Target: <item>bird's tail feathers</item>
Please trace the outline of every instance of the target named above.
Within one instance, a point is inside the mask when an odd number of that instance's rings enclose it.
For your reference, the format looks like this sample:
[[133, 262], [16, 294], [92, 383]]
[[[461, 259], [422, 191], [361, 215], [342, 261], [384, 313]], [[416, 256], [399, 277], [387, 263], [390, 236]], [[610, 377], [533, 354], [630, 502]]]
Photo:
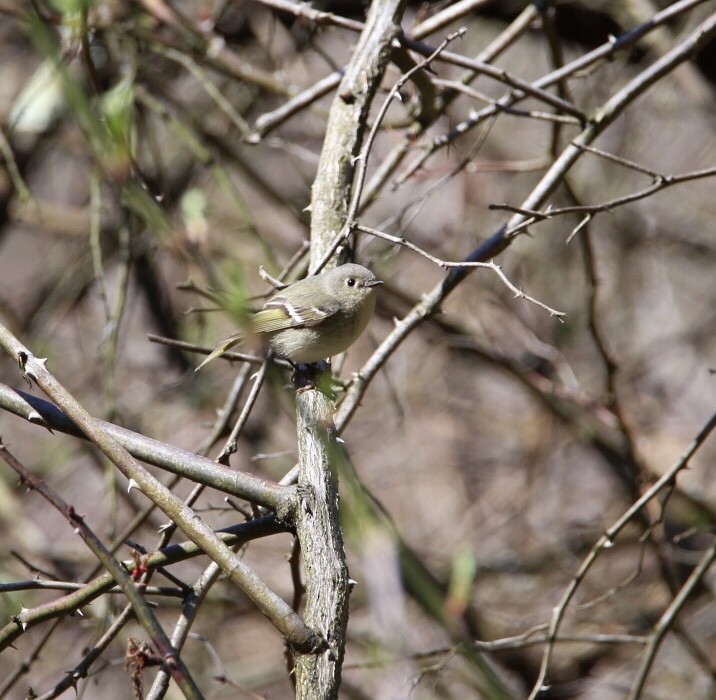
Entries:
[[196, 368], [195, 371], [199, 370], [204, 366], [213, 360], [222, 355], [240, 342], [245, 335], [242, 333], [235, 333], [223, 340]]

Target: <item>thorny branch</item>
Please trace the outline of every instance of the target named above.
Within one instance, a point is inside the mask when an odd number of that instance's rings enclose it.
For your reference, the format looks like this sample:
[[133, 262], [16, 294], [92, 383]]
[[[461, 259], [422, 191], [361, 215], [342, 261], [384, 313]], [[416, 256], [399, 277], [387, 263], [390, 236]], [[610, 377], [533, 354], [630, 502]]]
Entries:
[[[566, 86], [568, 79], [581, 77], [586, 69], [595, 69], [644, 38], [648, 33], [701, 4], [704, 0], [680, 0], [632, 29], [563, 65], [556, 65], [550, 72], [535, 80], [524, 80], [513, 70], [508, 71], [489, 64], [501, 51], [514, 44], [528, 31], [546, 20], [533, 3], [489, 46], [475, 59], [446, 51], [447, 40], [435, 48], [423, 43], [424, 38], [453, 22], [467, 17], [485, 4], [483, 0], [462, 0], [444, 8], [396, 36], [390, 45], [395, 66], [399, 66], [401, 76], [393, 86], [374, 120], [369, 135], [360, 148], [363, 129], [367, 129], [367, 111], [356, 110], [358, 121], [345, 131], [352, 142], [343, 148], [351, 159], [341, 163], [343, 177], [334, 178], [338, 183], [351, 185], [345, 189], [351, 195], [329, 203], [320, 200], [323, 193], [313, 193], [319, 204], [314, 210], [314, 243], [311, 253], [313, 271], [325, 264], [350, 233], [359, 232], [408, 249], [448, 272], [444, 280], [421, 300], [411, 299], [412, 309], [396, 323], [396, 327], [352, 381], [335, 418], [337, 434], [345, 430], [372, 380], [408, 336], [437, 311], [450, 293], [464, 281], [471, 269], [484, 268], [493, 271], [516, 297], [525, 298], [558, 318], [562, 313], [526, 294], [513, 284], [501, 266], [493, 260], [534, 223], [571, 214], [583, 217], [568, 238], [574, 237], [603, 212], [613, 211], [627, 204], [649, 197], [673, 185], [714, 176], [714, 168], [704, 168], [677, 175], [666, 175], [628, 159], [596, 148], [591, 144], [642, 92], [662, 78], [701, 47], [707, 38], [713, 36], [713, 18], [708, 19], [684, 41], [652, 64], [591, 115], [563, 89], [556, 96], [550, 89], [553, 85]], [[174, 131], [195, 162], [205, 167], [222, 189], [232, 198], [242, 223], [249, 218], [243, 205], [241, 189], [233, 181], [237, 173], [256, 175], [255, 182], [261, 181], [257, 169], [238, 165], [252, 162], [244, 153], [248, 143], [257, 148], [264, 136], [286, 122], [291, 117], [308, 113], [307, 108], [340, 85], [345, 73], [341, 70], [331, 74], [300, 91], [282, 71], [259, 69], [244, 59], [230, 44], [213, 18], [209, 21], [195, 19], [165, 3], [143, 2], [143, 6], [156, 23], [149, 32], [145, 27], [128, 22], [121, 8], [117, 17], [84, 13], [81, 25], [82, 58], [93, 93], [98, 97], [103, 88], [97, 65], [91, 55], [93, 35], [111, 31], [111, 22], [117, 20], [117, 26], [127, 27], [132, 40], [149, 47], [155, 59], [173, 63], [171, 70], [179, 70], [198, 85], [196, 112], [202, 116], [198, 119], [181, 112], [181, 101], [162, 89], [148, 90], [138, 79], [135, 93], [137, 101]], [[462, 260], [450, 261], [449, 254], [433, 255], [429, 250], [439, 250], [438, 245], [425, 247], [417, 245], [402, 229], [399, 235], [388, 233], [359, 220], [385, 191], [390, 178], [395, 174], [406, 156], [415, 150], [417, 139], [442, 116], [454, 117], [447, 109], [460, 96], [487, 101], [488, 107], [472, 114], [447, 134], [432, 139], [430, 144], [396, 179], [396, 187], [411, 180], [434, 153], [455, 143], [458, 138], [486, 120], [509, 114], [532, 120], [549, 121], [557, 126], [553, 132], [553, 147], [558, 145], [558, 127], [583, 126], [583, 130], [563, 151], [553, 150], [554, 163], [522, 205], [493, 205], [492, 209], [510, 212], [515, 215], [490, 238]], [[185, 504], [184, 515], [197, 517], [201, 510], [191, 509], [204, 484], [288, 516], [294, 514], [296, 490], [242, 473], [233, 472], [207, 460], [112, 425], [94, 421], [95, 427], [123, 445], [134, 457], [194, 480], [198, 484]], [[555, 615], [546, 634], [543, 625], [518, 636], [491, 641], [475, 640], [474, 651], [485, 652], [515, 650], [535, 644], [546, 644], [538, 681], [532, 693], [539, 693], [552, 669], [550, 661], [554, 645], [571, 640], [602, 644], [632, 643], [646, 645], [638, 676], [635, 680], [631, 697], [636, 698], [641, 693], [659, 647], [668, 631], [677, 629], [675, 618], [710, 566], [714, 556], [713, 548], [706, 552], [650, 634], [638, 637], [629, 635], [567, 635], [561, 632], [561, 621], [575, 591], [565, 593], [559, 619]], [[546, 200], [564, 180], [569, 170], [580, 157], [587, 153], [651, 177], [653, 183], [644, 189], [599, 203], [564, 207], [545, 205]], [[386, 128], [403, 128], [385, 124], [384, 117], [394, 97], [411, 80], [421, 75], [422, 87], [415, 81], [419, 97], [432, 101], [430, 105], [414, 115], [409, 114], [402, 124], [413, 122], [402, 141], [377, 165], [371, 179], [367, 179], [369, 158], [376, 162], [376, 137], [386, 133]], [[64, 403], [65, 413], [51, 404], [1, 385], [0, 390], [0, 405], [36, 424], [85, 438], [81, 413], [73, 416]], [[296, 3], [283, 0], [264, 0], [262, 4], [280, 13], [289, 13], [301, 20], [297, 25], [309, 35], [308, 46], [314, 39], [313, 32], [319, 27], [333, 27], [342, 32], [366, 32], [367, 24], [316, 9], [305, 3]], [[85, 604], [98, 595], [111, 592], [112, 578], [104, 574], [52, 604], [22, 611], [18, 619], [29, 625], [62, 615]], [[612, 532], [612, 539], [602, 539], [596, 544], [573, 581], [574, 590], [582, 584], [594, 560], [607, 548], [625, 525], [640, 514], [647, 504], [675, 484], [676, 476], [699, 446], [697, 444], [680, 465], [674, 466], [670, 479], [660, 480], [647, 491], [608, 532]], [[92, 197], [92, 252], [99, 283], [111, 294], [112, 286], [108, 284], [105, 271], [116, 269], [116, 250], [110, 255], [104, 250], [105, 212], [99, 209], [113, 204], [94, 180]], [[2, 127], [0, 145], [12, 184], [20, 200], [33, 196], [25, 183], [25, 157], [17, 145], [12, 130]], [[131, 609], [127, 608], [103, 637], [89, 650], [78, 667], [43, 697], [55, 697], [85, 676], [90, 666], [127, 621]], [[128, 277], [129, 265], [127, 260], [116, 288], [121, 292], [107, 325], [110, 341], [107, 367], [111, 370], [120, 351], [119, 321], [127, 310]], [[281, 212], [287, 213], [294, 225], [305, 226], [306, 217], [300, 217], [300, 209], [306, 202], [288, 201], [283, 191], [264, 178], [259, 188]], [[248, 417], [259, 397], [262, 382], [257, 378], [250, 396], [234, 423], [234, 437], [228, 439], [219, 461], [228, 463], [228, 455], [236, 450], [238, 434], [246, 429]], [[231, 92], [232, 80], [251, 84], [253, 91], [265, 90], [286, 101], [275, 108], [276, 101], [268, 108], [261, 101], [252, 102], [257, 93], [247, 100]], [[62, 388], [52, 384], [42, 365], [23, 348], [18, 356], [16, 347], [13, 352], [36, 379], [40, 378], [50, 394]], [[194, 598], [187, 603], [197, 607], [222, 569], [213, 562], [192, 587]], [[468, 84], [478, 75], [486, 76], [507, 87], [508, 91], [500, 97], [490, 98]], [[212, 445], [229, 423], [238, 398], [236, 381], [227, 400], [225, 415], [216, 422], [209, 441]], [[220, 120], [227, 120], [244, 138], [236, 144], [221, 136], [225, 121], [218, 127], [203, 115], [215, 107]], [[424, 70], [432, 63], [437, 71], [449, 64], [467, 68], [467, 73], [459, 80], [445, 80]], [[193, 612], [188, 609], [178, 622], [171, 641], [179, 651], [193, 619]], [[200, 180], [192, 166], [176, 168], [177, 196], [188, 183]], [[265, 359], [238, 353], [227, 358], [261, 365], [261, 379], [266, 369]], [[523, 109], [515, 106], [529, 96], [547, 106], [539, 109]], [[192, 239], [190, 245], [170, 243], [167, 248], [175, 247], [183, 255], [204, 244]], [[173, 188], [168, 186], [159, 198], [167, 212], [171, 211]], [[347, 90], [343, 84], [337, 99], [349, 104], [360, 92]], [[107, 379], [107, 405], [111, 407], [120, 390]], [[294, 618], [302, 633], [309, 635], [316, 630], [328, 638], [322, 624], [312, 624], [313, 630], [309, 630]], [[171, 339], [163, 340], [174, 347], [195, 351], [199, 346]], [[166, 691], [166, 686], [159, 678], [150, 697], [161, 698]], [[4, 298], [0, 298], [0, 312], [19, 319]], [[332, 151], [319, 170], [319, 180], [334, 163], [330, 160], [336, 153]], [[155, 506], [151, 505], [137, 512], [129, 531]], [[194, 557], [203, 549], [193, 542], [181, 546]], [[320, 449], [333, 440], [331, 429], [322, 432], [323, 444], [313, 445]], [[61, 16], [47, 9], [44, 19], [60, 24]], [[267, 55], [274, 59], [272, 40], [262, 37]], [[174, 519], [173, 510], [157, 495], [156, 503]], [[130, 463], [123, 457], [118, 460], [132, 473], [143, 475]], [[508, 359], [492, 356], [495, 366], [510, 367]], [[62, 582], [37, 582], [33, 586], [49, 587], [67, 585]], [[286, 531], [274, 518], [270, 518], [272, 524], [267, 531]], [[224, 545], [241, 541], [241, 536], [230, 541], [220, 533], [215, 535]], [[169, 592], [166, 588], [145, 585], [144, 592]], [[160, 565], [151, 553], [147, 559], [150, 570]], [[250, 27], [259, 37], [264, 29], [258, 21]], [[203, 262], [198, 264], [211, 278], [215, 271]], [[295, 582], [300, 580], [295, 556], [292, 568]], [[226, 559], [231, 553], [221, 550], [225, 565], [240, 559]], [[172, 589], [173, 594], [188, 593], [185, 586]], [[305, 259], [305, 248], [296, 252], [297, 260]], [[6, 643], [13, 641], [2, 634], [10, 632], [7, 626], [0, 634]], [[282, 137], [278, 147], [285, 148], [290, 139]], [[449, 324], [440, 322], [437, 316], [435, 325], [445, 330]], [[167, 558], [164, 563], [179, 561], [182, 555]], [[477, 148], [462, 163], [470, 163], [477, 152]], [[312, 661], [313, 649], [306, 645], [308, 659]], [[54, 393], [56, 401], [68, 398], [61, 393]], [[145, 480], [140, 488], [146, 494], [149, 482]], [[275, 246], [285, 253], [285, 240]], [[536, 384], [542, 378], [536, 375], [528, 379]], [[103, 305], [110, 311], [106, 290]], [[97, 443], [102, 447], [102, 434], [96, 434]], [[164, 531], [167, 538], [171, 536], [173, 526]], [[455, 170], [441, 182], [447, 182], [453, 178]], [[119, 247], [128, 250], [129, 238]], [[248, 364], [242, 371], [244, 378], [249, 374]], [[697, 440], [703, 442], [707, 436], [702, 432]], [[335, 208], [330, 214], [320, 208]], [[706, 428], [713, 429], [713, 417]], [[252, 524], [247, 522], [246, 537]], [[10, 686], [2, 684], [3, 693]], [[174, 550], [162, 548], [164, 554]], [[610, 358], [603, 352], [607, 365]], [[510, 201], [509, 195], [499, 201]], [[707, 318], [703, 328], [709, 329]], [[411, 50], [419, 59], [412, 59]], [[271, 68], [282, 65], [277, 61]], [[13, 584], [28, 585], [33, 582]], [[590, 314], [596, 316], [596, 308]]]

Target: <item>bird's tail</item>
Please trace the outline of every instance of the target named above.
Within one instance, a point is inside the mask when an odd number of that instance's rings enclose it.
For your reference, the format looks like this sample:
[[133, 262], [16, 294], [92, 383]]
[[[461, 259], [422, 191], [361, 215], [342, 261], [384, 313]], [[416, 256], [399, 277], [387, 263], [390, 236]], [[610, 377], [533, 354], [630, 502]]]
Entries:
[[201, 363], [195, 370], [196, 372], [204, 366], [213, 360], [222, 355], [241, 341], [244, 335], [241, 331], [233, 334], [222, 341]]

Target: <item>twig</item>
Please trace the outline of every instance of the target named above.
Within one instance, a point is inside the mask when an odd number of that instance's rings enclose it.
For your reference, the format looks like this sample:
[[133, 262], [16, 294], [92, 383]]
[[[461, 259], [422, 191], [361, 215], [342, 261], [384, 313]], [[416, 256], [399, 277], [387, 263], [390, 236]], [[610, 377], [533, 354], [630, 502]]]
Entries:
[[550, 316], [557, 317], [561, 322], [566, 313], [559, 311], [528, 295], [514, 285], [506, 275], [500, 266], [493, 262], [453, 262], [440, 259], [402, 237], [395, 236], [360, 224], [354, 224], [352, 228], [373, 236], [405, 247], [445, 269], [474, 268], [482, 268], [492, 270], [514, 295], [516, 299], [521, 298], [540, 307], [548, 312]]
[[[402, 660], [415, 660], [428, 659], [433, 657], [453, 654], [461, 648], [469, 647], [482, 653], [496, 653], [539, 646], [548, 642], [550, 638], [545, 634], [539, 634], [534, 628], [522, 634], [490, 641], [477, 640], [447, 647], [437, 648], [422, 652], [400, 656], [394, 656], [378, 661], [357, 662], [346, 664], [344, 668], [355, 669], [368, 668], [386, 665]], [[560, 644], [606, 645], [623, 644], [646, 645], [649, 637], [641, 635], [619, 634], [576, 634], [572, 635], [562, 635], [554, 641]], [[545, 625], [540, 625], [537, 629], [544, 629]]]
[[265, 136], [296, 114], [308, 106], [333, 90], [339, 85], [342, 78], [342, 72], [334, 72], [293, 97], [271, 112], [267, 112], [257, 118], [253, 126], [245, 137], [246, 143], [257, 144]]
[[[177, 348], [199, 354], [207, 355], [211, 353], [214, 348], [209, 348], [184, 341], [151, 334], [147, 334], [147, 339], [151, 342]], [[261, 365], [265, 362], [265, 357], [232, 351], [227, 351], [219, 359], [244, 362], [253, 365]], [[280, 358], [274, 358], [274, 363], [285, 368], [292, 369], [290, 363]]]
[[578, 126], [582, 123], [575, 117], [571, 116], [533, 110], [522, 110], [502, 104], [498, 100], [487, 95], [459, 81], [434, 78], [433, 80], [436, 85], [454, 90], [467, 96], [495, 107], [498, 111], [512, 116], [528, 118]]
[[[669, 487], [674, 481], [678, 473], [687, 467], [690, 460], [716, 427], [716, 413], [714, 413], [700, 431], [682, 457], [615, 522], [595, 544], [576, 572], [554, 611], [549, 630], [550, 639], [556, 638], [566, 610], [578, 588], [602, 551], [611, 547], [614, 540], [624, 527], [640, 512], [642, 508], [665, 488]], [[554, 645], [550, 642], [544, 650], [538, 678], [529, 696], [530, 700], [538, 697], [546, 682]]]
[[[0, 593], [4, 593], [27, 590], [55, 590], [71, 592], [72, 591], [81, 590], [85, 584], [65, 581], [35, 579], [35, 580], [16, 581], [11, 583], [0, 583]], [[146, 595], [153, 595], [167, 597], [176, 597], [183, 598], [186, 592], [181, 589], [163, 586], [144, 586], [141, 591]], [[109, 594], [124, 594], [123, 588], [115, 587], [104, 591]]]
[[150, 637], [155, 648], [161, 657], [163, 666], [172, 676], [186, 698], [190, 700], [200, 700], [203, 696], [181, 658], [171, 644], [169, 639], [129, 574], [112, 556], [101, 541], [86, 523], [83, 516], [23, 466], [9, 451], [6, 446], [0, 443], [0, 456], [23, 480], [29, 486], [40, 494], [65, 517], [121, 588], [131, 603], [134, 612]]
[[466, 16], [474, 13], [482, 7], [492, 2], [494, 0], [459, 0], [415, 26], [408, 34], [410, 39], [419, 40], [438, 31], [448, 25]]
[[[393, 149], [378, 167], [372, 178], [368, 183], [363, 200], [362, 210], [375, 201], [377, 195], [411, 150], [414, 142], [420, 138], [437, 118], [439, 114], [435, 111], [432, 121], [417, 124], [413, 132]], [[480, 53], [477, 58], [484, 62], [492, 61], [510, 46], [529, 29], [532, 22], [538, 13], [535, 5], [530, 3], [507, 28]], [[443, 106], [439, 113], [443, 113], [460, 93], [453, 90], [446, 93], [442, 98]], [[468, 83], [475, 79], [476, 75], [475, 71], [467, 71], [460, 79], [462, 83]]]
[[259, 370], [253, 376], [253, 384], [246, 401], [225, 445], [217, 459], [218, 463], [226, 463], [230, 455], [236, 452], [238, 440], [241, 433], [257, 400], [266, 375], [267, 369], [272, 359], [273, 354], [269, 352], [269, 356], [264, 361]]
[[[15, 617], [21, 626], [13, 622], [0, 629], [0, 651], [16, 640], [23, 630], [44, 621], [66, 615], [87, 605], [114, 587], [114, 580], [108, 572], [85, 584], [78, 590], [50, 603], [24, 610]], [[255, 539], [287, 531], [287, 527], [276, 520], [275, 516], [266, 516], [220, 530], [215, 534], [228, 546], [234, 546]], [[200, 547], [190, 541], [167, 546], [147, 556], [143, 563], [148, 571], [184, 561], [204, 554]], [[133, 562], [129, 560], [122, 564], [129, 569], [133, 566]]]
[[412, 77], [416, 73], [428, 67], [446, 48], [453, 41], [464, 36], [466, 30], [462, 29], [447, 36], [436, 50], [423, 60], [419, 62], [403, 75], [392, 87], [377, 114], [372, 127], [366, 139], [360, 155], [356, 157], [357, 166], [352, 191], [351, 203], [347, 213], [345, 229], [351, 227], [359, 209], [364, 184], [367, 170], [368, 161], [376, 136], [391, 103], [402, 88]]
[[[611, 211], [619, 207], [651, 196], [656, 193], [669, 187], [700, 179], [708, 178], [716, 176], [716, 168], [709, 168], [678, 175], [659, 175], [657, 179], [652, 185], [627, 195], [620, 196], [599, 204], [570, 206], [555, 208], [549, 207], [544, 210], [537, 210], [505, 204], [492, 204], [487, 207], [491, 210], [512, 212], [520, 216], [520, 223], [508, 230], [506, 235], [512, 235], [521, 230], [521, 226], [528, 217], [533, 223], [561, 216], [575, 214], [585, 214], [593, 218], [594, 214]], [[583, 143], [575, 145], [581, 150], [586, 150]], [[567, 240], [571, 240], [574, 236], [573, 232]]]
[[587, 152], [600, 156], [605, 159], [621, 165], [625, 167], [650, 176], [656, 180], [665, 178], [662, 174], [638, 163], [595, 147], [584, 144], [578, 146]]
[[247, 122], [241, 117], [221, 91], [210, 79], [208, 75], [202, 70], [192, 58], [180, 51], [170, 48], [164, 48], [162, 49], [157, 49], [161, 54], [183, 66], [201, 85], [205, 91], [218, 107], [228, 118], [242, 136], [246, 136], [250, 132], [250, 128]]
[[[586, 122], [586, 114], [570, 102], [548, 92], [535, 82], [529, 82], [511, 74], [507, 71], [496, 67], [488, 63], [443, 50], [437, 57], [440, 61], [465, 68], [517, 89], [518, 93], [514, 97], [519, 100], [526, 96], [530, 96], [553, 107], [559, 111], [573, 116], [583, 124]], [[402, 38], [402, 43], [408, 48], [422, 55], [429, 56], [436, 50], [422, 42]]]
[[227, 43], [224, 38], [211, 31], [206, 31], [202, 26], [195, 24], [184, 15], [177, 12], [176, 7], [162, 6], [169, 12], [161, 13], [156, 11], [160, 3], [141, 0], [147, 12], [163, 23], [188, 33], [192, 37], [191, 50], [187, 52], [185, 44], [177, 45], [163, 33], [146, 29], [143, 23], [133, 23], [130, 30], [136, 38], [148, 44], [155, 44], [187, 54], [187, 58], [197, 56], [207, 65], [231, 79], [255, 85], [268, 92], [280, 95], [291, 94], [291, 87], [286, 85], [274, 74], [251, 65], [248, 61]]
[[256, 2], [290, 14], [304, 18], [312, 22], [327, 24], [357, 32], [363, 31], [365, 25], [361, 22], [342, 17], [333, 13], [318, 10], [303, 2], [295, 2], [292, 0], [253, 0]]
[[[547, 74], [532, 83], [535, 88], [544, 89], [559, 82], [591, 65], [617, 52], [634, 44], [647, 34], [682, 13], [705, 1], [703, 0], [682, 0], [671, 5], [642, 24], [607, 42], [594, 50]], [[484, 108], [453, 128], [449, 133], [435, 138], [429, 148], [411, 164], [396, 182], [398, 186], [407, 180], [439, 150], [449, 145], [485, 120], [495, 115], [505, 106], [509, 107], [522, 98], [519, 94], [512, 92], [497, 101], [495, 105]]]
[[647, 644], [636, 676], [629, 694], [626, 700], [638, 700], [642, 692], [650, 669], [665, 635], [675, 623], [676, 617], [684, 606], [692, 592], [702, 581], [711, 566], [716, 559], [716, 542], [704, 554], [699, 564], [695, 567], [678, 593], [673, 599], [656, 624], [653, 630], [649, 635]]

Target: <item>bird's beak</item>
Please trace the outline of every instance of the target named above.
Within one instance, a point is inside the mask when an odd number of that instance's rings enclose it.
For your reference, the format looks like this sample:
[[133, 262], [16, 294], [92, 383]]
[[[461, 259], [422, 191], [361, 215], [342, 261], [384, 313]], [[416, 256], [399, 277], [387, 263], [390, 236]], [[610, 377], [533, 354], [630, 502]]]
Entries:
[[376, 280], [371, 280], [364, 283], [365, 288], [366, 287], [373, 287], [381, 285], [385, 282], [382, 280], [374, 279]]

